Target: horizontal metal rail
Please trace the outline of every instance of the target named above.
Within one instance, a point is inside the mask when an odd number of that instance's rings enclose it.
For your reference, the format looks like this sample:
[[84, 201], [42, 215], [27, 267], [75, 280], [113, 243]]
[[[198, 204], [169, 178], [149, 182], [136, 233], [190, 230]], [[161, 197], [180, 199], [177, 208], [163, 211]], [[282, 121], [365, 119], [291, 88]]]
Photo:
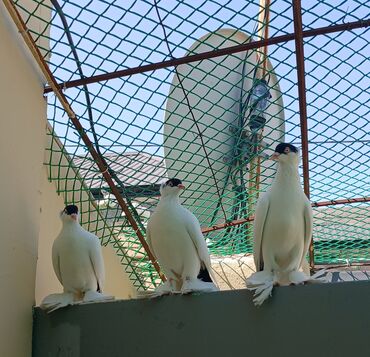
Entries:
[[[335, 200], [316, 202], [312, 202], [311, 205], [313, 207], [326, 207], [334, 205], [341, 205], [346, 204], [359, 203], [370, 202], [370, 197], [365, 196], [367, 197], [362, 197], [346, 199]], [[228, 227], [240, 225], [254, 220], [254, 216], [253, 216], [243, 219], [235, 220], [228, 222], [215, 225], [211, 227], [203, 227], [202, 230], [203, 234], [205, 234], [214, 231], [223, 229]]]
[[[108, 80], [118, 78], [129, 76], [135, 74], [153, 71], [159, 69], [181, 65], [203, 60], [250, 50], [267, 46], [295, 40], [295, 36], [294, 32], [289, 34], [283, 35], [261, 40], [238, 45], [197, 54], [146, 65], [126, 69], [113, 72], [93, 76], [81, 79], [73, 80], [58, 84], [60, 89], [66, 89]], [[370, 19], [369, 19], [341, 24], [303, 31], [301, 36], [304, 38], [344, 31], [367, 27], [370, 26]], [[44, 94], [48, 93], [54, 90], [50, 87], [45, 87]]]

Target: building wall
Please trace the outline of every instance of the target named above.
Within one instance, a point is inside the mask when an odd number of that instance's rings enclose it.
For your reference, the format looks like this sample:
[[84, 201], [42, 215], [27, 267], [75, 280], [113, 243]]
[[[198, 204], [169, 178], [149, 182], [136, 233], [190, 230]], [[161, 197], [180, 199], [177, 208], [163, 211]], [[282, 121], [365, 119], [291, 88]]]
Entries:
[[[51, 263], [51, 243], [60, 230], [58, 215], [64, 204], [63, 199], [56, 194], [55, 186], [47, 180], [44, 158], [47, 139], [46, 101], [43, 96], [44, 80], [2, 2], [0, 2], [0, 105], [1, 109], [0, 130], [0, 144], [1, 180], [0, 191], [1, 203], [0, 226], [0, 284], [1, 288], [0, 301], [0, 357], [30, 357], [32, 348], [32, 307], [49, 293], [59, 291], [61, 288], [55, 277]], [[107, 274], [106, 291], [120, 298], [130, 297], [135, 291], [112, 248], [103, 248]], [[35, 31], [45, 31], [45, 22], [39, 23], [33, 19], [28, 25]], [[47, 8], [37, 9], [37, 16], [46, 19], [51, 18]], [[31, 8], [38, 4], [31, 0], [22, 0], [22, 6]]]
[[0, 227], [0, 284], [1, 288], [0, 301], [0, 356], [9, 357], [27, 357], [31, 356], [32, 309], [35, 299], [35, 277], [37, 257], [37, 244], [39, 232], [41, 197], [41, 179], [43, 171], [43, 159], [46, 135], [46, 105], [43, 95], [43, 85], [41, 76], [37, 72], [22, 48], [20, 36], [10, 22], [5, 8], [0, 3], [0, 94], [1, 117], [0, 122], [0, 146], [1, 178], [0, 192], [1, 202]]

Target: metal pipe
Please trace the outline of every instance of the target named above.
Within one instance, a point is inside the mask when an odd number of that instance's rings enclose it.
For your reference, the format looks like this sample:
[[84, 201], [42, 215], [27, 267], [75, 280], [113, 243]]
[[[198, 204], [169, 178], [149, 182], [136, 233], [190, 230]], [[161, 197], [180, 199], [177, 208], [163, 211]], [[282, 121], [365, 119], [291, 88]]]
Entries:
[[211, 227], [206, 227], [202, 228], [202, 232], [203, 234], [218, 230], [220, 230], [228, 227], [240, 225], [244, 223], [253, 221], [254, 220], [254, 216], [251, 216], [245, 219], [234, 220], [229, 222], [224, 223], [215, 225]]
[[[260, 10], [259, 21], [258, 38], [263, 39], [268, 39], [269, 35], [269, 31], [270, 9], [270, 0], [260, 0]], [[260, 50], [260, 56], [258, 57], [262, 57], [262, 60], [259, 62], [262, 63], [262, 68], [260, 78], [264, 79], [266, 74], [267, 68], [267, 51], [268, 47], [266, 44], [261, 52]]]
[[[69, 81], [57, 84], [60, 89], [65, 89], [112, 79], [124, 77], [132, 75], [180, 65], [217, 57], [236, 53], [271, 45], [287, 42], [295, 39], [294, 33], [283, 35], [239, 45], [224, 48], [202, 53], [169, 60], [117, 71], [93, 76], [86, 78]], [[370, 26], [370, 19], [369, 19], [346, 23], [304, 31], [302, 33], [303, 38], [349, 30], [366, 27]], [[44, 94], [48, 93], [54, 90], [50, 87], [45, 87]]]
[[299, 101], [300, 121], [302, 152], [303, 169], [304, 187], [304, 191], [308, 198], [310, 197], [309, 178], [308, 144], [308, 135], [307, 112], [306, 90], [305, 77], [304, 50], [302, 32], [301, 0], [292, 0], [293, 5], [295, 37], [295, 46], [297, 69], [298, 91]]
[[[325, 207], [335, 205], [341, 205], [346, 204], [359, 203], [370, 202], [370, 196], [364, 196], [366, 197], [361, 197], [345, 199], [325, 201], [316, 202], [312, 202], [311, 205], [313, 207]], [[244, 223], [251, 222], [254, 220], [254, 216], [246, 218], [232, 221], [215, 225], [211, 227], [202, 227], [202, 233], [205, 234], [214, 231], [223, 229], [232, 226], [240, 225]]]
[[322, 207], [334, 205], [348, 204], [355, 203], [370, 202], [370, 196], [364, 196], [366, 197], [353, 198], [336, 200], [326, 201], [317, 202], [313, 202], [311, 203], [312, 207]]
[[3, 0], [3, 2], [24, 40], [38, 64], [47, 81], [65, 110], [95, 161], [107, 183], [125, 214], [153, 265], [164, 282], [165, 278], [155, 258], [151, 252], [147, 243], [135, 220], [132, 215], [125, 202], [121, 196], [118, 189], [114, 183], [107, 166], [105, 166], [100, 156], [94, 147], [77, 117], [57, 83], [54, 77], [50, 71], [32, 37], [29, 32], [27, 27], [15, 6], [11, 0]]
[[[248, 210], [250, 211], [252, 206], [251, 198], [255, 190], [256, 194], [256, 200], [259, 196], [260, 181], [261, 171], [261, 157], [258, 155], [257, 157], [253, 157], [250, 164], [250, 179], [249, 190], [250, 194], [249, 199], [249, 206]], [[259, 24], [258, 37], [261, 39], [268, 39], [269, 35], [270, 8], [270, 0], [260, 0], [260, 9]], [[258, 67], [262, 62], [262, 68], [259, 68], [259, 75], [260, 79], [265, 79], [267, 70], [267, 64], [268, 60], [267, 55], [268, 47], [266, 44], [261, 52], [260, 50], [259, 61]], [[263, 127], [261, 133], [257, 134], [258, 142], [262, 142], [264, 129]], [[256, 149], [259, 153], [260, 146], [259, 144]], [[254, 171], [257, 173], [254, 176]]]
[[[300, 121], [301, 138], [302, 148], [303, 177], [304, 183], [304, 191], [308, 199], [310, 198], [309, 175], [309, 163], [308, 134], [307, 111], [306, 93], [305, 74], [304, 52], [302, 23], [301, 0], [292, 0], [295, 41], [295, 49], [297, 68], [298, 92], [299, 101]], [[311, 239], [309, 250], [309, 263], [312, 270], [314, 266], [314, 250], [313, 239]]]
[[354, 271], [360, 271], [360, 269], [353, 269], [356, 267], [360, 267], [365, 269], [362, 269], [366, 271], [369, 270], [364, 267], [370, 267], [370, 262], [368, 261], [364, 261], [366, 262], [356, 262], [345, 264], [331, 264], [319, 263], [315, 265], [315, 270], [318, 271], [322, 269], [328, 270], [328, 274], [332, 271], [329, 269], [335, 269], [335, 270], [339, 269], [342, 271], [347, 271], [345, 270]]

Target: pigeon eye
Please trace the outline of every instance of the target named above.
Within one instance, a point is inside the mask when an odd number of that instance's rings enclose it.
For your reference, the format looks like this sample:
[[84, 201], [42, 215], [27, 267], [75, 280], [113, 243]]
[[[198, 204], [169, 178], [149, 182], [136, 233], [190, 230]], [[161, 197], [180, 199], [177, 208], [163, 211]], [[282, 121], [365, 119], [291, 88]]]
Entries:
[[173, 187], [173, 183], [171, 181], [169, 184], [170, 187]]
[[284, 150], [284, 153], [287, 154], [290, 152], [290, 148], [288, 147], [287, 146]]

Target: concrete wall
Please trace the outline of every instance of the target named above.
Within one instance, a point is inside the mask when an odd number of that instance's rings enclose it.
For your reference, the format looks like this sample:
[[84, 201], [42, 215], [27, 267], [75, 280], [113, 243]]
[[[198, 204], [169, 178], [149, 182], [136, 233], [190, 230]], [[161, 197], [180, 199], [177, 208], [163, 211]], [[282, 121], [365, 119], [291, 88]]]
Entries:
[[281, 287], [273, 289], [273, 296], [258, 309], [252, 303], [251, 293], [246, 290], [227, 291], [198, 295], [171, 296], [154, 299], [124, 301], [69, 307], [47, 314], [38, 309], [35, 311], [33, 357], [63, 356], [76, 357], [93, 357], [97, 356], [122, 357], [166, 356], [181, 357], [237, 357], [241, 356], [276, 357], [331, 357], [368, 356], [370, 348], [370, 316], [368, 307], [370, 299], [370, 282], [349, 282], [300, 286]]
[[41, 180], [43, 172], [43, 159], [46, 136], [46, 105], [43, 95], [43, 85], [41, 77], [23, 51], [20, 37], [12, 24], [2, 3], [0, 3], [0, 101], [1, 105], [0, 136], [1, 183], [0, 188], [1, 205], [0, 224], [0, 284], [1, 288], [0, 301], [0, 356], [9, 357], [29, 357], [31, 350], [32, 307], [34, 303], [35, 279], [37, 255], [37, 245], [39, 230]]

